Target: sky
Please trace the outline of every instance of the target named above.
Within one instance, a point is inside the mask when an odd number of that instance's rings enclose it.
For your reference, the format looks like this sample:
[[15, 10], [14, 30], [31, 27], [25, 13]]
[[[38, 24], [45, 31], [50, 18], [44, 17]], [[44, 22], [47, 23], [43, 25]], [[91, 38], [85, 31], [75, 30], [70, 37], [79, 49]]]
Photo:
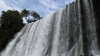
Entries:
[[28, 10], [32, 11], [36, 11], [39, 15], [43, 17], [46, 16], [46, 15], [56, 11], [60, 9], [65, 7], [67, 3], [68, 4], [76, 0], [0, 0], [0, 13], [1, 15], [1, 11], [7, 11], [5, 10], [12, 9], [10, 10], [14, 9], [20, 11], [25, 8]]

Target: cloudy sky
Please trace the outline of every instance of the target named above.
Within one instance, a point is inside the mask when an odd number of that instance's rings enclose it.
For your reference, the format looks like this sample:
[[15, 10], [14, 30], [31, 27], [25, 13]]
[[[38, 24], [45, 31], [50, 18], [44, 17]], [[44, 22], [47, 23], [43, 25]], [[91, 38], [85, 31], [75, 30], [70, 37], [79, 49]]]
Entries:
[[44, 17], [45, 16], [48, 14], [58, 10], [64, 7], [65, 7], [65, 5], [70, 3], [76, 0], [0, 0], [0, 12], [4, 10], [4, 11], [10, 9], [15, 9], [19, 11], [20, 11], [25, 8], [31, 11], [35, 11], [40, 14], [40, 16]]

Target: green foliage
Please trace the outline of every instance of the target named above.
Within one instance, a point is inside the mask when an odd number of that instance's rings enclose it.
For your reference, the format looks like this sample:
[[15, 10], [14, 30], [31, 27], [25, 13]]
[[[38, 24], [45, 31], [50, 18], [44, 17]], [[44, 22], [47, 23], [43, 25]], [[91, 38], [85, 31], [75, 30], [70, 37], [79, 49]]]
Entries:
[[13, 37], [15, 33], [16, 33], [24, 26], [22, 22], [23, 22], [21, 18], [21, 17], [20, 13], [16, 10], [8, 10], [6, 11], [2, 11], [1, 17], [1, 21], [0, 34], [0, 51], [4, 49], [6, 45]]
[[0, 28], [1, 26], [1, 15], [0, 17]]
[[30, 11], [25, 9], [23, 9], [21, 13], [22, 18], [23, 17], [27, 17], [30, 13]]
[[[34, 22], [38, 20], [42, 18], [43, 17], [40, 18], [40, 16], [37, 12], [33, 11], [29, 12], [31, 11], [24, 9], [21, 11], [21, 17], [27, 17], [25, 19], [26, 19], [28, 23]], [[30, 20], [27, 18], [29, 15], [34, 16], [32, 17], [36, 19], [33, 20]]]
[[32, 18], [39, 19], [40, 19], [40, 16], [37, 12], [33, 11], [32, 10], [31, 15], [34, 17]]
[[2, 25], [0, 26], [4, 29], [12, 28], [16, 26], [17, 26], [18, 22], [19, 24], [21, 20], [22, 23], [22, 20], [20, 14], [17, 10], [9, 10], [5, 12], [2, 12], [1, 19], [2, 17], [1, 22]]

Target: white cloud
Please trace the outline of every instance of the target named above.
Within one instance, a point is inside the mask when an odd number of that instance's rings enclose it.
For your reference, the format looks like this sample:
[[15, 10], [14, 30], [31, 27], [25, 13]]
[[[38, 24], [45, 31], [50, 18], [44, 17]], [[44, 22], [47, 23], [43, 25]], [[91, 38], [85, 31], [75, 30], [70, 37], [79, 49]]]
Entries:
[[31, 10], [31, 11], [35, 11], [40, 14], [40, 15], [45, 16], [48, 14], [58, 10], [61, 8], [65, 7], [65, 5], [72, 2], [73, 1], [75, 0], [0, 0], [0, 5], [1, 3], [0, 8], [0, 12], [6, 10], [11, 9], [15, 9], [19, 11], [20, 11], [25, 8]]
[[46, 15], [55, 11], [59, 8], [58, 4], [52, 0], [39, 0], [39, 2], [42, 6], [43, 7], [43, 11], [44, 15]]
[[23, 17], [22, 20], [23, 18], [23, 23], [26, 24], [28, 23], [25, 18], [27, 17]]
[[[48, 14], [52, 13], [66, 6], [66, 4], [68, 4], [76, 0], [0, 0], [0, 12], [2, 11], [5, 11], [9, 9], [14, 9], [20, 11], [25, 8], [31, 11], [36, 11], [37, 13], [39, 13], [40, 16], [44, 17], [45, 16]], [[27, 23], [27, 22], [25, 18], [23, 18], [23, 23]], [[0, 13], [1, 14], [1, 13]]]
[[12, 9], [8, 6], [7, 6], [3, 0], [0, 0], [0, 12], [7, 9]]
[[49, 7], [52, 0], [39, 0], [40, 3], [44, 6]]
[[57, 3], [52, 0], [39, 0], [40, 3], [45, 7], [49, 9], [58, 9], [59, 7]]
[[16, 7], [10, 7], [10, 6], [6, 4], [4, 0], [0, 0], [0, 15], [2, 11], [5, 11], [9, 9], [15, 9], [20, 11], [20, 9]]

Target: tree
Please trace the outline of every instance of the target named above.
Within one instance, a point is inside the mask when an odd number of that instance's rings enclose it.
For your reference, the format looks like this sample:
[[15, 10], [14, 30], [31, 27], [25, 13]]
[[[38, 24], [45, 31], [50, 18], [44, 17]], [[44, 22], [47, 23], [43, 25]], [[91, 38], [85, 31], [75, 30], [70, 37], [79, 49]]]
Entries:
[[0, 17], [0, 28], [1, 26], [1, 15]]
[[21, 13], [22, 18], [23, 17], [27, 17], [30, 13], [30, 11], [25, 9], [23, 9]]
[[20, 27], [19, 24], [23, 24], [22, 21], [20, 13], [16, 10], [9, 10], [7, 11], [3, 11], [1, 17], [1, 25], [3, 28], [3, 29], [7, 28], [11, 28], [16, 26], [19, 27]]
[[20, 13], [16, 10], [8, 10], [6, 11], [2, 11], [1, 17], [1, 21], [0, 34], [0, 51], [4, 49], [2, 48], [5, 48], [6, 44], [13, 38], [15, 33], [19, 32], [20, 30], [24, 25], [22, 20], [21, 17]]
[[31, 14], [33, 17], [34, 18], [37, 20], [40, 19], [40, 16], [37, 12], [33, 11], [32, 10]]

